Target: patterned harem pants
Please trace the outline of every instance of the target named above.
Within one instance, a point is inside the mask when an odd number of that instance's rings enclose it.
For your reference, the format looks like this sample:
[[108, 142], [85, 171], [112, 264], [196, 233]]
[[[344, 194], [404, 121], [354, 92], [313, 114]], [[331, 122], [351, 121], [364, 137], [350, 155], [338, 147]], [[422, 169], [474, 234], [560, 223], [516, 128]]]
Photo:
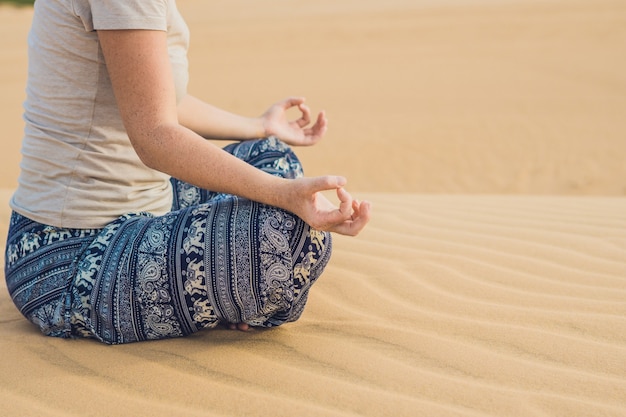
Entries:
[[[271, 327], [297, 320], [303, 311], [310, 288], [319, 276], [330, 258], [331, 235], [313, 229], [292, 213], [235, 196], [202, 190], [172, 178], [174, 201], [171, 213], [156, 217], [146, 213], [126, 214], [101, 229], [69, 229], [40, 224], [16, 213], [12, 214], [5, 256], [5, 275], [9, 292], [20, 312], [49, 336], [95, 338], [107, 344], [116, 344], [189, 335], [201, 329], [214, 327], [219, 323], [247, 323], [253, 326]], [[231, 144], [224, 149], [264, 171], [287, 178], [302, 176], [301, 164], [288, 146], [274, 138]]]

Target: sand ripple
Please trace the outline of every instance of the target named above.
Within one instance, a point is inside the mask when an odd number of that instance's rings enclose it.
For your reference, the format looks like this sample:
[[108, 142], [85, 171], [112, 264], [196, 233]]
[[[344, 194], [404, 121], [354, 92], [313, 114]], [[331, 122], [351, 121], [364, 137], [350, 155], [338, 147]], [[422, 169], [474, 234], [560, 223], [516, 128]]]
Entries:
[[0, 295], [1, 402], [8, 405], [12, 415], [110, 415], [124, 409], [124, 415], [247, 416], [263, 415], [302, 416], [624, 416], [626, 409], [626, 199], [613, 198], [447, 196], [372, 194], [376, 212], [372, 226], [359, 239], [336, 238], [332, 264], [312, 292], [308, 310], [299, 322], [277, 329], [246, 334], [221, 330], [205, 332], [186, 339], [112, 347], [86, 341], [63, 341], [42, 337], [20, 318], [4, 291]]

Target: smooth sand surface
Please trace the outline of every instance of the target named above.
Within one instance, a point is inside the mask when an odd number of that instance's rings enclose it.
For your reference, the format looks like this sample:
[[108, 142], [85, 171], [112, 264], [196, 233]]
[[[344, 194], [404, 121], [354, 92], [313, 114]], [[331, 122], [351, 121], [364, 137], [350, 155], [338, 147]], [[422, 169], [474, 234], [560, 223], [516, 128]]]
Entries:
[[[519, 1], [322, 0], [315, 2], [272, 0], [266, 2], [178, 0], [192, 30], [192, 92], [231, 110], [254, 116], [272, 101], [290, 94], [305, 94], [314, 109], [326, 108], [332, 123], [326, 140], [315, 148], [298, 150], [310, 174], [334, 172], [346, 175], [357, 197], [373, 200], [376, 216], [359, 238], [336, 237], [332, 262], [312, 291], [307, 309], [300, 321], [269, 331], [205, 331], [188, 338], [111, 347], [87, 340], [63, 340], [44, 337], [17, 312], [0, 280], [0, 416], [620, 416], [626, 416], [626, 73], [626, 1]], [[8, 200], [17, 180], [26, 62], [25, 41], [31, 10], [0, 7], [0, 122], [4, 137], [0, 162], [0, 234], [5, 235], [9, 216]]]

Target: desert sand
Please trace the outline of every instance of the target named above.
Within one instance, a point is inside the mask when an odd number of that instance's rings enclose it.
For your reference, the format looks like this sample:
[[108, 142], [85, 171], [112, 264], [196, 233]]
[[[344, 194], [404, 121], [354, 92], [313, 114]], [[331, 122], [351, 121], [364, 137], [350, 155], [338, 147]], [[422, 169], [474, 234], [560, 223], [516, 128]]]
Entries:
[[[190, 91], [216, 104], [241, 114], [258, 115], [273, 101], [289, 95], [305, 95], [313, 110], [326, 109], [330, 119], [329, 134], [319, 146], [298, 150], [309, 175], [332, 173], [346, 175], [355, 196], [373, 201], [375, 217], [358, 238], [336, 237], [332, 262], [313, 290], [301, 320], [270, 331], [238, 332], [218, 329], [175, 340], [108, 346], [87, 340], [63, 340], [44, 337], [18, 313], [0, 279], [0, 416], [411, 416], [626, 416], [626, 61], [626, 2], [619, 0], [432, 0], [232, 1], [177, 0], [192, 30]], [[26, 67], [26, 38], [32, 9], [0, 6], [0, 123], [4, 137], [0, 168], [0, 234], [5, 237], [10, 211], [7, 203], [17, 183]]]

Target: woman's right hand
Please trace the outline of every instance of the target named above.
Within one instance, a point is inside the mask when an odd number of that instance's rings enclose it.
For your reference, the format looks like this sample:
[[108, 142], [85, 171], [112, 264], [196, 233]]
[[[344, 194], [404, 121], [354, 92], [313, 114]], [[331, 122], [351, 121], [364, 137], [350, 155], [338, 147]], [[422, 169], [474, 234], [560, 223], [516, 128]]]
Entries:
[[[287, 193], [289, 200], [287, 204], [289, 210], [293, 212], [315, 229], [351, 236], [356, 236], [365, 226], [369, 222], [371, 211], [371, 204], [367, 201], [354, 200], [344, 188], [346, 181], [344, 177], [330, 176], [307, 177], [289, 180], [287, 184], [292, 189]], [[331, 202], [322, 192], [335, 189], [339, 202], [338, 206]]]

